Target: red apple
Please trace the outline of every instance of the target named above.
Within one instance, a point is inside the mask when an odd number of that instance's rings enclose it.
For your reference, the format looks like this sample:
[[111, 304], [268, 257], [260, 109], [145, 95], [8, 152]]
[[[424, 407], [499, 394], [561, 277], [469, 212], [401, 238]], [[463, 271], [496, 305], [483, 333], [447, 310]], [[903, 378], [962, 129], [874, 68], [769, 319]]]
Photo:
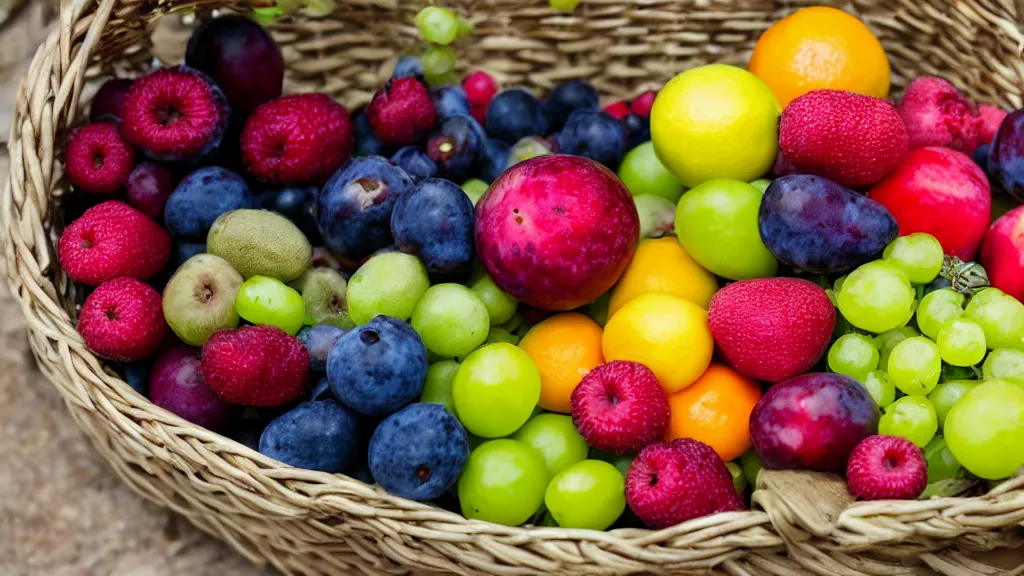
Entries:
[[577, 156], [549, 155], [533, 158], [516, 164], [497, 179], [478, 203], [476, 210], [475, 235], [478, 254], [497, 285], [512, 296], [531, 306], [552, 311], [570, 310], [593, 301], [616, 283], [635, 253], [639, 237], [639, 217], [630, 193], [613, 173], [596, 162]]
[[972, 159], [963, 153], [945, 147], [923, 147], [911, 150], [902, 164], [869, 191], [869, 197], [883, 204], [897, 220], [900, 235], [922, 232], [930, 234], [938, 239], [946, 253], [957, 256], [966, 261], [972, 259], [990, 222], [991, 214], [991, 190], [987, 177]]
[[1020, 206], [1008, 212], [993, 223], [986, 233], [981, 247], [980, 260], [987, 273], [992, 285], [1019, 300], [1024, 300], [1024, 206]]

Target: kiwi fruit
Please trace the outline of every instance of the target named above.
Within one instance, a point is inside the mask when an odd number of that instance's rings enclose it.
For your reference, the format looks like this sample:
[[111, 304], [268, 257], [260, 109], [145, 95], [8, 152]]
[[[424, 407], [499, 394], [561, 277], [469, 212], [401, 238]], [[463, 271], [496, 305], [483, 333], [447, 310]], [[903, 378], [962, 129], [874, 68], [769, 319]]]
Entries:
[[207, 238], [207, 252], [228, 260], [245, 280], [257, 275], [272, 277], [287, 283], [299, 278], [312, 264], [313, 251], [310, 242], [296, 225], [281, 215], [271, 211], [250, 209], [240, 209], [223, 213], [213, 224]]

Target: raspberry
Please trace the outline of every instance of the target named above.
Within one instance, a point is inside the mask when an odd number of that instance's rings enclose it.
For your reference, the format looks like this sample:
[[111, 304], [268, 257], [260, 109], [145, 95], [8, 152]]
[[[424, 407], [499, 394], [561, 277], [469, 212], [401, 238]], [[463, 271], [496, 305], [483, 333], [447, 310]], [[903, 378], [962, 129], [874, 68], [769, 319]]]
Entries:
[[129, 90], [124, 106], [123, 134], [127, 140], [153, 159], [171, 162], [196, 162], [212, 155], [221, 143], [228, 124], [229, 110], [225, 96], [212, 80], [200, 71], [184, 66], [159, 69], [137, 80]]
[[91, 285], [98, 285], [109, 280], [124, 276], [144, 280], [152, 277], [161, 271], [169, 259], [171, 250], [171, 240], [167, 231], [140, 212], [120, 201], [106, 201], [85, 211], [82, 216], [70, 224], [63, 233], [58, 243], [57, 256], [62, 267], [73, 281]]
[[202, 373], [208, 384], [221, 399], [231, 403], [254, 407], [272, 407], [279, 406], [298, 400], [306, 390], [309, 370], [309, 355], [303, 343], [280, 329], [272, 326], [245, 326], [237, 329], [217, 331], [204, 345], [202, 353]]
[[922, 493], [927, 486], [927, 463], [920, 449], [910, 440], [895, 436], [875, 435], [864, 439], [855, 447], [850, 456], [847, 467], [848, 488], [853, 496], [865, 500], [904, 499], [914, 499]]
[[669, 419], [669, 405], [665, 393], [653, 372], [641, 363], [626, 361], [615, 361], [600, 366], [589, 372], [571, 393], [570, 408], [574, 424], [589, 445], [619, 455], [634, 453], [646, 446], [663, 438]]
[[135, 163], [135, 151], [120, 134], [115, 123], [98, 123], [85, 126], [78, 130], [69, 138], [66, 151], [67, 175], [70, 182], [77, 188], [95, 194], [110, 194], [122, 188], [127, 182]]
[[281, 185], [297, 185], [322, 183], [347, 161], [353, 149], [353, 127], [347, 110], [325, 94], [302, 94], [280, 98], [266, 103], [253, 110], [241, 134], [242, 159], [249, 173], [262, 180]]
[[435, 124], [436, 111], [427, 89], [413, 78], [398, 78], [389, 80], [382, 89], [375, 94], [367, 109], [367, 115], [374, 133], [383, 143], [391, 145], [403, 145], [416, 143], [424, 138]]
[[482, 71], [476, 71], [465, 77], [461, 83], [470, 104], [471, 114], [481, 125], [485, 123], [487, 108], [491, 100], [498, 93], [498, 85], [492, 76]]
[[624, 120], [630, 113], [630, 107], [627, 102], [620, 100], [611, 103], [604, 107], [603, 111], [617, 119]]
[[99, 356], [121, 362], [134, 362], [151, 355], [161, 346], [166, 329], [162, 311], [161, 296], [151, 287], [136, 279], [121, 277], [103, 283], [88, 296], [79, 315], [77, 328], [89, 348]]

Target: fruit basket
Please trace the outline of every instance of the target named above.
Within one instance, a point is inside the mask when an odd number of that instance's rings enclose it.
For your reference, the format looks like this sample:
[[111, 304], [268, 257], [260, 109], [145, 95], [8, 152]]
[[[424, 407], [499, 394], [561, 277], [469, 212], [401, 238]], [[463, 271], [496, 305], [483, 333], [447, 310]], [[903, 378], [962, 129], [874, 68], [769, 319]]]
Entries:
[[[841, 477], [815, 472], [761, 471], [749, 511], [720, 513], [660, 530], [618, 529], [607, 532], [538, 526], [508, 527], [475, 520], [429, 505], [403, 499], [347, 477], [289, 467], [157, 407], [133, 390], [87, 348], [74, 323], [81, 299], [76, 286], [58, 266], [54, 250], [63, 227], [60, 207], [71, 189], [64, 175], [63, 150], [70, 129], [80, 124], [87, 84], [102, 75], [134, 76], [152, 62], [148, 33], [158, 17], [178, 11], [230, 7], [236, 3], [207, 0], [69, 0], [62, 5], [60, 23], [38, 52], [20, 90], [9, 146], [13, 168], [2, 197], [9, 284], [29, 320], [31, 346], [41, 368], [63, 396], [74, 419], [121, 478], [139, 494], [178, 513], [256, 563], [269, 563], [287, 574], [367, 573], [548, 574], [700, 573], [757, 574], [924, 574], [929, 569], [952, 575], [998, 573], [969, 558], [970, 553], [1024, 544], [1024, 477], [1019, 475], [976, 497], [854, 503]], [[462, 48], [460, 66], [488, 69], [505, 84], [549, 89], [561, 80], [585, 76], [604, 94], [626, 98], [660, 86], [682, 69], [709, 62], [744, 64], [759, 34], [796, 6], [767, 0], [644, 2], [586, 0], [573, 14], [553, 13], [546, 2], [454, 1], [445, 3], [472, 17], [475, 37]], [[991, 0], [894, 4], [863, 0], [839, 5], [859, 15], [880, 38], [889, 55], [897, 88], [918, 74], [943, 74], [976, 100], [1017, 108], [1024, 95], [1020, 4]], [[325, 91], [353, 108], [368, 102], [400, 54], [415, 42], [414, 16], [424, 3], [399, 0], [344, 0], [327, 19], [287, 19], [272, 27], [286, 57], [289, 89]]]

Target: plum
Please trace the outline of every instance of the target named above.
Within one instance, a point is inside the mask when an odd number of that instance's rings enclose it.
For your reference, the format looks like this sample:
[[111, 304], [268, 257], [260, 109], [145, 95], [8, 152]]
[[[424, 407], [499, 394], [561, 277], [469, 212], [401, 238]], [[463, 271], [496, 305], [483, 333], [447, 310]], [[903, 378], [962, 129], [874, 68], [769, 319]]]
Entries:
[[864, 386], [851, 377], [833, 373], [810, 373], [785, 380], [771, 387], [757, 403], [750, 417], [750, 429], [753, 446], [766, 469], [802, 469], [829, 472], [841, 471], [845, 466], [851, 452], [860, 441], [876, 432], [879, 418], [878, 407]]
[[1002, 122], [993, 139], [989, 148], [988, 169], [994, 180], [1018, 201], [1024, 201], [1024, 109], [1020, 109], [1009, 114]]
[[769, 251], [780, 261], [802, 270], [829, 272], [846, 271], [880, 256], [886, 245], [897, 237], [899, 229], [896, 219], [883, 205], [837, 183], [819, 176], [797, 174], [785, 176], [774, 180], [767, 188], [759, 209], [758, 222], [761, 237]]
[[420, 257], [427, 269], [432, 283], [458, 282], [465, 283], [470, 277], [474, 253], [473, 238], [473, 225], [474, 207], [469, 197], [461, 188], [449, 181], [436, 178], [427, 178], [396, 202], [391, 219], [391, 230], [397, 246], [400, 251]]

